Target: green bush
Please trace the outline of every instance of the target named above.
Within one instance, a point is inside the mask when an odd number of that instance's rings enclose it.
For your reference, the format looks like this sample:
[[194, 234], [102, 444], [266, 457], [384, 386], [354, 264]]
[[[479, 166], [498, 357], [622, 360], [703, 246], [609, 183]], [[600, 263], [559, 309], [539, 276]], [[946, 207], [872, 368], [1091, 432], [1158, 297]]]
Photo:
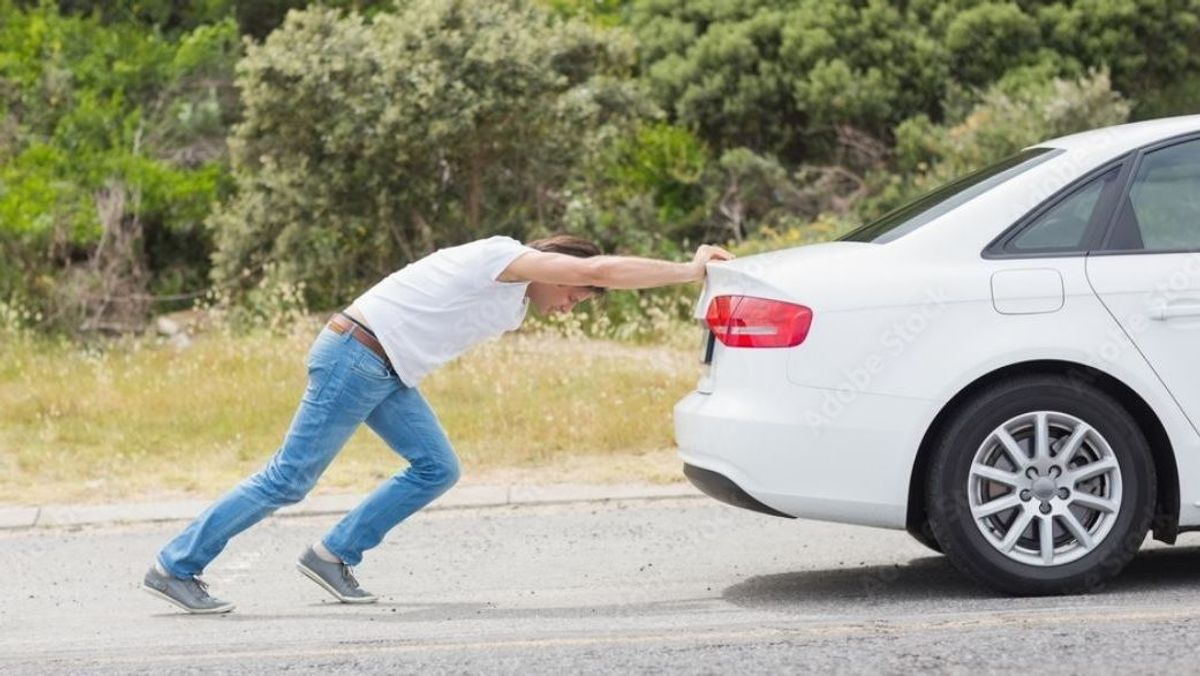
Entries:
[[1196, 75], [1200, 70], [1200, 3], [1195, 0], [1075, 0], [1071, 1], [1035, 3], [1031, 8], [1041, 25], [1045, 43], [1052, 50], [1076, 60], [1085, 68], [1106, 68], [1110, 70], [1114, 88], [1135, 99], [1178, 82], [1181, 78]]
[[939, 42], [909, 13], [882, 2], [859, 4], [805, 0], [798, 2], [722, 0], [700, 4], [681, 0], [658, 0], [633, 4], [630, 21], [641, 40], [643, 73], [657, 101], [678, 123], [697, 126], [705, 140], [720, 150], [743, 146], [793, 163], [827, 150], [834, 125], [850, 124], [883, 136], [891, 125], [918, 111], [934, 111], [948, 72]]
[[950, 63], [951, 74], [962, 84], [970, 86], [987, 86], [1012, 68], [1029, 63], [1038, 54], [1041, 38], [1038, 24], [1035, 18], [1026, 13], [1015, 3], [1000, 2], [982, 4], [957, 12], [948, 20], [945, 30], [945, 43]]
[[[564, 229], [594, 237], [609, 251], [685, 259], [701, 241], [727, 242], [744, 251], [822, 241], [915, 195], [1037, 140], [1094, 126], [1200, 110], [1200, 0], [703, 0], [292, 0], [111, 3], [88, 0], [0, 0], [0, 307], [21, 307], [22, 323], [72, 328], [134, 325], [153, 311], [186, 307], [194, 293], [214, 284], [208, 300], [235, 321], [258, 323], [343, 303], [378, 278], [437, 247], [497, 233], [529, 238]], [[614, 295], [584, 323], [606, 335], [657, 335], [654, 314], [685, 315], [687, 288]]]
[[522, 236], [527, 232], [557, 228], [565, 201], [560, 189], [577, 164], [642, 109], [637, 92], [624, 77], [633, 63], [632, 43], [579, 21], [562, 20], [529, 3], [473, 0], [451, 3], [421, 0], [369, 20], [320, 8], [295, 13], [260, 46], [252, 46], [240, 65], [238, 79], [245, 109], [232, 144], [239, 193], [210, 219], [218, 246], [214, 260], [219, 281], [236, 280], [273, 260], [282, 279], [305, 282], [314, 308], [341, 304], [385, 274], [439, 247], [498, 232]]
[[1035, 85], [1012, 87], [999, 84], [985, 92], [978, 103], [960, 119], [938, 125], [925, 116], [913, 117], [896, 129], [895, 169], [876, 172], [872, 177], [873, 195], [862, 208], [861, 216], [868, 220], [920, 194], [1000, 159], [1034, 143], [1074, 132], [1126, 122], [1130, 113], [1130, 103], [1112, 89], [1107, 73], [1101, 72], [1076, 80], [1053, 80]]
[[[696, 128], [704, 141], [719, 151], [741, 146], [778, 158], [787, 166], [827, 161], [838, 154], [837, 128], [850, 127], [890, 143], [895, 125], [920, 114], [939, 124], [959, 113], [952, 107], [962, 89], [988, 88], [1002, 79], [1046, 82], [1053, 77], [1080, 77], [1092, 69], [1108, 68], [1116, 89], [1137, 99], [1174, 86], [1200, 72], [1200, 4], [1193, 0], [1062, 0], [1058, 1], [944, 0], [829, 2], [822, 0], [716, 0], [700, 3], [683, 0], [644, 0], [630, 5], [630, 23], [641, 40], [641, 75], [672, 122]], [[1165, 113], [1184, 112], [1167, 104], [1154, 110]], [[1199, 97], [1192, 94], [1183, 98], [1194, 107]]]
[[149, 279], [121, 280], [122, 293], [170, 292], [203, 283], [210, 250], [202, 223], [224, 186], [224, 131], [233, 115], [237, 100], [219, 83], [222, 76], [228, 81], [240, 48], [232, 22], [200, 27], [175, 42], [131, 24], [107, 26], [90, 16], [64, 16], [48, 4], [22, 11], [7, 0], [0, 0], [0, 163], [0, 251], [6, 263], [0, 273], [0, 299], [13, 298], [32, 306], [50, 323], [76, 328], [86, 292], [115, 280], [92, 280], [79, 289], [65, 282], [70, 277], [93, 275], [91, 260], [104, 233], [99, 201], [115, 189], [122, 212], [108, 215], [138, 237], [129, 265], [153, 272]]

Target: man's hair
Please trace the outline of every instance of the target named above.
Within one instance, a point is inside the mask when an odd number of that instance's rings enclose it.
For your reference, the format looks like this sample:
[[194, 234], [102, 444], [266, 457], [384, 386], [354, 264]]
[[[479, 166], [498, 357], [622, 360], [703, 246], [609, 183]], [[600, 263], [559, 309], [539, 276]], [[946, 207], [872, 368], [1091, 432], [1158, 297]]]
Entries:
[[586, 258], [602, 254], [600, 247], [590, 240], [570, 234], [556, 234], [551, 236], [527, 242], [527, 246], [543, 252], [558, 253], [577, 257]]
[[[600, 247], [595, 243], [585, 238], [568, 234], [556, 234], [528, 242], [526, 246], [542, 252], [563, 254], [583, 258], [587, 258], [603, 254]], [[590, 286], [590, 290], [597, 295], [603, 295], [607, 290], [602, 287]]]

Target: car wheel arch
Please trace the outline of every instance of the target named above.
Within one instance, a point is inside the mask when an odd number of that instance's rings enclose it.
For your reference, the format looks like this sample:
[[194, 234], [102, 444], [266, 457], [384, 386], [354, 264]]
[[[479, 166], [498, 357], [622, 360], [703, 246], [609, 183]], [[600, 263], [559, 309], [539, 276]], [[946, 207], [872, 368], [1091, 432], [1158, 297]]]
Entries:
[[1063, 360], [1036, 360], [1007, 365], [980, 376], [961, 389], [939, 410], [927, 428], [918, 447], [910, 475], [906, 521], [906, 530], [920, 541], [927, 531], [924, 497], [928, 479], [929, 462], [934, 441], [955, 410], [981, 389], [1000, 379], [1026, 375], [1058, 375], [1079, 386], [1098, 387], [1118, 400], [1136, 421], [1149, 443], [1157, 474], [1157, 501], [1152, 529], [1154, 539], [1173, 545], [1179, 530], [1180, 493], [1177, 467], [1173, 447], [1163, 425], [1153, 410], [1139, 394], [1119, 379], [1094, 367]]

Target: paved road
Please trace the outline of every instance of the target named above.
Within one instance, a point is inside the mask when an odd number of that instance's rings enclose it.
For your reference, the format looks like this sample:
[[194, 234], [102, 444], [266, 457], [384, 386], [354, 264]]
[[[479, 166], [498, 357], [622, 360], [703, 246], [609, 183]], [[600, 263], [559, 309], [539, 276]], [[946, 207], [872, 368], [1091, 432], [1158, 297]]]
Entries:
[[207, 573], [215, 592], [240, 604], [228, 617], [186, 616], [135, 588], [154, 551], [180, 524], [11, 532], [0, 537], [0, 672], [254, 672], [288, 670], [357, 673], [548, 673], [603, 672], [754, 673], [1005, 672], [1028, 669], [1058, 673], [1197, 672], [1200, 659], [1200, 536], [1185, 536], [1182, 548], [1151, 547], [1103, 594], [1042, 599], [1003, 599], [971, 585], [947, 564], [902, 533], [766, 517], [702, 500], [452, 510], [422, 513], [401, 527], [357, 570], [365, 586], [383, 597], [374, 607], [336, 605], [292, 568], [295, 555], [336, 520], [332, 517], [271, 520], [237, 539]]

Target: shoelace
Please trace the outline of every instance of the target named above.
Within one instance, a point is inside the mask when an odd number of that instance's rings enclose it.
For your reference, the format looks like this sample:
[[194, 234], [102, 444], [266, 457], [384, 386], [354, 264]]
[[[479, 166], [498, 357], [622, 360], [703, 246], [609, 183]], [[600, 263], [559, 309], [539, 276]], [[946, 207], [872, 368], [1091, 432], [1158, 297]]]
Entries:
[[206, 599], [210, 598], [208, 591], [208, 584], [203, 579], [198, 576], [193, 576], [191, 579], [196, 588], [197, 596], [202, 599]]
[[356, 589], [360, 586], [353, 574], [353, 567], [342, 563], [342, 575], [345, 582], [352, 588]]

